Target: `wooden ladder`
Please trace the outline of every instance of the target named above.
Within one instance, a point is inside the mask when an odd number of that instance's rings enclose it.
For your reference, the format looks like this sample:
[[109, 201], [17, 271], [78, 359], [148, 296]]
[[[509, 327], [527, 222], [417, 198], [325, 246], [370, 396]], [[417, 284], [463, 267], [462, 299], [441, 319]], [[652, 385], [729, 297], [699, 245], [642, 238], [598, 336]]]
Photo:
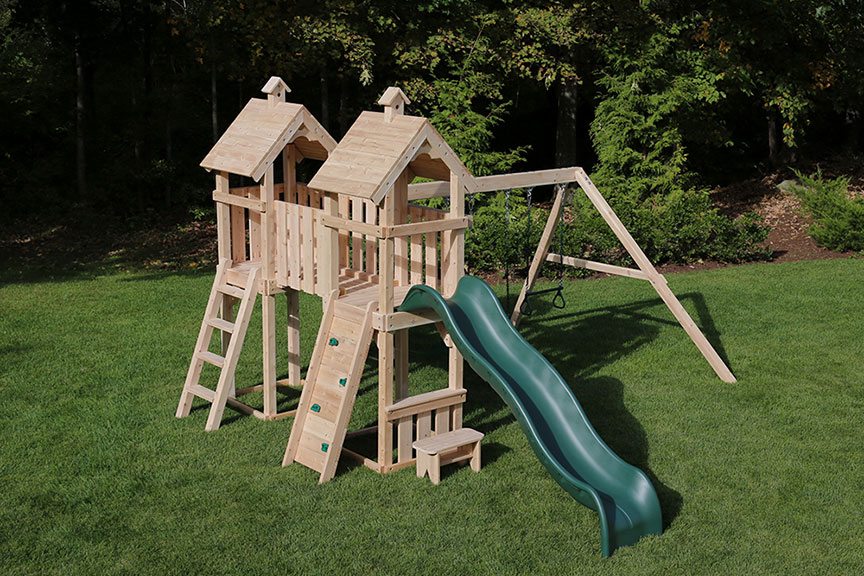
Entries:
[[[251, 267], [245, 282], [245, 289], [229, 284], [226, 279], [226, 271], [231, 267], [231, 260], [226, 259], [219, 263], [214, 281], [177, 410], [176, 417], [181, 418], [189, 415], [194, 397], [199, 397], [212, 403], [205, 429], [210, 432], [219, 428], [226, 403], [235, 396], [234, 383], [235, 370], [256, 298], [260, 266]], [[204, 362], [220, 367], [221, 371], [215, 391], [198, 384]], [[223, 357], [208, 350], [214, 328], [230, 335], [230, 341]], [[220, 318], [218, 314], [226, 297], [240, 299], [240, 304], [234, 322]]]
[[371, 302], [364, 310], [337, 301], [338, 292], [332, 291], [324, 314], [282, 465], [286, 466], [296, 461], [320, 473], [319, 483], [326, 482], [334, 477], [373, 333], [373, 310], [376, 304]]

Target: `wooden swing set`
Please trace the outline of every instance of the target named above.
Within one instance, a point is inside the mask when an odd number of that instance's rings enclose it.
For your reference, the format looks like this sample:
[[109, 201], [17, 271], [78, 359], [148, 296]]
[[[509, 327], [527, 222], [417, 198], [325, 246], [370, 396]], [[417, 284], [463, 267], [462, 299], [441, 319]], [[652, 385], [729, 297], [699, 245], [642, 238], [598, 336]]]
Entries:
[[[736, 380], [582, 169], [568, 168], [474, 178], [427, 119], [403, 114], [409, 99], [398, 88], [388, 88], [379, 101], [384, 112], [363, 112], [338, 144], [304, 106], [285, 101], [290, 89], [276, 76], [263, 87], [266, 99], [251, 99], [201, 164], [215, 173], [219, 263], [175, 416], [188, 417], [196, 397], [211, 403], [205, 429], [217, 430], [226, 406], [267, 421], [295, 416], [282, 465], [297, 461], [319, 472], [321, 483], [332, 478], [341, 453], [382, 474], [416, 464], [418, 449], [434, 461], [439, 450], [455, 450], [445, 461], [480, 459], [462, 429], [462, 409], [466, 396], [463, 359], [434, 311], [403, 312], [397, 309], [412, 285], [426, 285], [450, 297], [464, 274], [465, 232], [473, 219], [465, 213], [466, 194], [557, 184], [555, 200], [512, 317], [515, 325], [545, 260], [649, 281], [721, 379], [730, 383]], [[580, 185], [639, 267], [631, 269], [549, 253], [553, 231], [562, 211], [566, 184]], [[448, 347], [449, 367], [446, 388], [414, 395], [409, 394], [409, 328], [435, 324]], [[376, 456], [365, 456], [342, 447], [372, 338], [378, 346], [378, 423], [352, 433], [377, 435]], [[235, 386], [235, 371], [251, 315], [259, 296], [262, 304], [263, 383], [241, 388]], [[299, 292], [321, 296], [324, 312], [306, 376], [301, 380]], [[277, 380], [275, 298], [284, 293], [287, 301], [287, 378]], [[277, 387], [303, 387], [297, 410], [278, 411]], [[297, 181], [296, 164], [308, 158], [324, 162], [307, 185]], [[200, 385], [204, 364], [219, 368], [215, 389]], [[416, 199], [449, 198], [449, 210], [439, 210], [415, 204]], [[240, 396], [253, 391], [263, 391], [263, 407], [259, 410], [240, 401]], [[230, 187], [230, 175], [253, 179], [257, 185]], [[221, 349], [210, 351], [213, 334], [221, 334]], [[412, 184], [417, 176], [433, 181]], [[438, 438], [431, 448], [423, 439]]]

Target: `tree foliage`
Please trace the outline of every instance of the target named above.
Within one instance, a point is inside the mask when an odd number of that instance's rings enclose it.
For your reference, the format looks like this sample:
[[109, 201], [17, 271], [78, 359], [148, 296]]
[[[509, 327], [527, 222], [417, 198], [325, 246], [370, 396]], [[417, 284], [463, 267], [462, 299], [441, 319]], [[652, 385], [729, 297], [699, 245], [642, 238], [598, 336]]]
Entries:
[[[515, 1], [422, 0], [418, 2], [338, 0], [95, 0], [0, 1], [0, 129], [6, 136], [0, 166], [6, 217], [81, 204], [119, 216], [187, 209], [190, 204], [206, 202], [209, 184], [197, 165], [214, 139], [270, 75], [280, 75], [338, 139], [361, 110], [371, 109], [387, 85], [400, 85], [413, 101], [413, 112], [428, 116], [476, 175], [516, 169], [538, 169], [552, 166], [551, 142], [564, 142], [560, 132], [577, 130], [592, 150], [582, 150], [578, 162], [595, 173], [613, 204], [658, 258], [682, 259], [712, 256], [718, 250], [687, 248], [722, 241], [741, 258], [756, 255], [754, 221], [725, 223], [703, 190], [765, 163], [779, 165], [820, 149], [860, 151], [864, 81], [864, 5], [847, 0], [707, 0], [698, 5], [677, 0], [543, 2]], [[567, 86], [575, 108], [562, 115], [555, 93]], [[682, 210], [694, 211], [693, 226], [682, 227]], [[586, 240], [586, 247], [604, 244], [599, 237]]]

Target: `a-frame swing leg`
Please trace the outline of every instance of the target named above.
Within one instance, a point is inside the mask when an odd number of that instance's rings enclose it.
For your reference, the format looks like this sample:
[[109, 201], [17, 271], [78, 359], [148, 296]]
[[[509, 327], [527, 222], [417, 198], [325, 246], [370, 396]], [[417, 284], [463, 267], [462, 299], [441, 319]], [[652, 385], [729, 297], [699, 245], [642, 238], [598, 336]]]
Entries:
[[665, 278], [656, 269], [632, 237], [583, 169], [577, 167], [576, 174], [578, 183], [638, 266], [648, 279], [652, 286], [722, 381], [729, 383], [737, 382], [735, 377], [680, 303], [669, 287]]
[[[703, 334], [668, 286], [665, 277], [658, 272], [582, 168], [574, 168], [576, 181], [583, 190], [637, 265], [642, 277], [646, 278], [722, 381], [730, 383], [736, 382], [735, 377]], [[553, 231], [563, 207], [564, 191], [560, 188], [533, 260], [527, 277], [510, 320], [516, 325], [521, 317], [521, 307], [527, 293], [532, 288], [543, 262], [547, 259]], [[603, 266], [600, 270], [620, 274], [634, 271], [614, 266], [592, 263], [572, 258], [566, 259], [560, 254], [562, 263], [570, 265], [584, 265]]]
[[522, 308], [528, 293], [532, 290], [540, 271], [542, 264], [546, 259], [551, 243], [555, 227], [563, 208], [563, 202], [565, 195], [565, 186], [557, 186], [556, 196], [537, 249], [529, 268], [528, 274], [522, 288], [511, 316], [511, 323], [516, 327], [522, 315]]

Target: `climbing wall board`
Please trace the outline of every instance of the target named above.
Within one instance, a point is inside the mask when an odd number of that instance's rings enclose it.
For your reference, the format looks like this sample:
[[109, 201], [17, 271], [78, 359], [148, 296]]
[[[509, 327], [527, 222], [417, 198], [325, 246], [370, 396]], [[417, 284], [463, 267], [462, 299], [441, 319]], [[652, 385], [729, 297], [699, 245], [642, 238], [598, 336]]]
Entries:
[[321, 473], [320, 483], [330, 480], [334, 475], [373, 334], [372, 319], [373, 304], [361, 309], [339, 302], [334, 292], [329, 299], [322, 322], [297, 414], [283, 461], [283, 466], [295, 461]]

